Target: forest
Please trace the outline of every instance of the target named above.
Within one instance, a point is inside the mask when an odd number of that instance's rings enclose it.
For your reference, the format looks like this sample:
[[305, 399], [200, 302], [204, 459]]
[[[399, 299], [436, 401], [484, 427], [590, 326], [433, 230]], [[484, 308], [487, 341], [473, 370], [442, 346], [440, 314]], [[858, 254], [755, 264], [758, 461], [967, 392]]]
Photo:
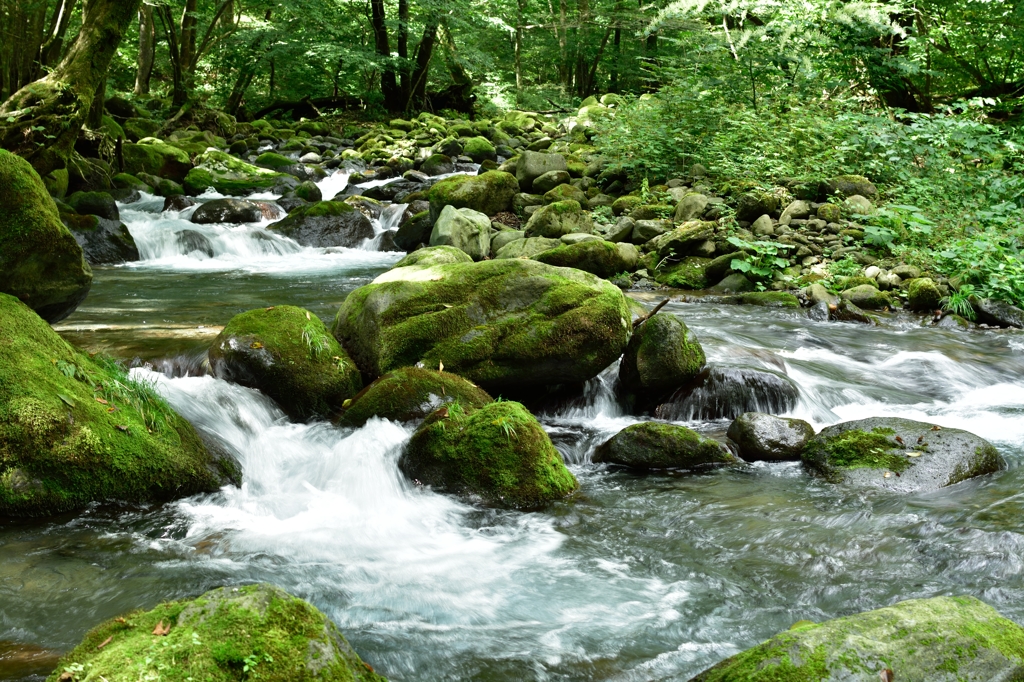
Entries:
[[391, 681], [987, 682], [1024, 679], [1024, 507], [1024, 2], [992, 0], [0, 0], [0, 682]]

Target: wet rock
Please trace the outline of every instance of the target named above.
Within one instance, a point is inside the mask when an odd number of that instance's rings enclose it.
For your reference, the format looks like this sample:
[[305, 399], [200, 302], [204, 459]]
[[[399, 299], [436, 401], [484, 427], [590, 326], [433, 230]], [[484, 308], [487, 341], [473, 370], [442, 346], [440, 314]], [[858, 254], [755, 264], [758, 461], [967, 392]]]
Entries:
[[799, 398], [799, 392], [795, 384], [785, 375], [767, 370], [743, 367], [724, 367], [714, 365], [706, 368], [691, 384], [678, 389], [669, 401], [657, 407], [656, 414], [657, 418], [675, 421], [733, 419], [747, 412], [783, 413], [792, 410], [796, 405]]
[[72, 215], [63, 215], [62, 219], [68, 227], [81, 247], [89, 265], [107, 265], [138, 261], [140, 256], [137, 246], [126, 225], [117, 220], [109, 220], [91, 215], [84, 216]]
[[879, 417], [841, 423], [824, 429], [807, 444], [802, 457], [808, 469], [833, 483], [873, 486], [900, 492], [931, 491], [1006, 468], [1004, 460], [991, 444], [974, 434], [956, 429], [935, 427], [931, 424], [904, 419]]
[[[109, 682], [125, 682], [136, 668], [126, 665], [141, 650], [146, 651], [145, 665], [139, 662], [141, 668], [152, 671], [178, 670], [187, 659], [187, 672], [196, 680], [238, 680], [245, 665], [251, 665], [250, 672], [258, 668], [258, 679], [267, 682], [289, 682], [302, 679], [340, 680], [356, 682], [387, 682], [358, 656], [331, 620], [312, 605], [267, 583], [212, 590], [194, 599], [162, 603], [150, 611], [129, 613], [101, 624], [89, 632], [81, 644], [63, 658], [57, 670], [80, 667]], [[163, 638], [153, 635], [165, 631]]]
[[879, 310], [888, 307], [891, 303], [888, 295], [881, 291], [876, 287], [869, 284], [862, 284], [846, 290], [842, 291], [840, 295], [843, 300], [851, 303], [861, 309], [874, 310]]
[[470, 382], [454, 374], [417, 367], [404, 367], [381, 376], [357, 394], [345, 409], [338, 421], [340, 426], [359, 427], [374, 417], [400, 422], [420, 421], [444, 405], [456, 402], [467, 408], [480, 408], [491, 402], [492, 398], [484, 391]]
[[304, 309], [293, 306], [276, 306], [242, 313], [232, 318], [214, 341], [209, 351], [210, 366], [215, 375], [223, 379], [259, 390], [276, 401], [291, 418], [301, 420], [326, 417], [341, 409], [344, 401], [354, 396], [362, 387], [359, 371], [347, 353], [329, 333], [321, 320]]
[[695, 469], [733, 463], [737, 460], [719, 443], [683, 426], [654, 422], [643, 422], [625, 428], [596, 449], [593, 458], [594, 463], [609, 463], [641, 470], [662, 469]]
[[269, 229], [292, 239], [304, 246], [313, 247], [342, 247], [355, 248], [360, 246], [364, 240], [373, 238], [375, 233], [372, 223], [363, 213], [346, 202], [326, 201], [299, 207], [282, 220], [270, 225]]
[[433, 154], [424, 161], [420, 168], [422, 172], [429, 176], [447, 175], [454, 172], [455, 166], [451, 158], [443, 154]]
[[741, 457], [748, 461], [799, 461], [806, 444], [814, 435], [814, 431], [810, 424], [799, 419], [785, 418], [757, 412], [750, 412], [741, 415], [735, 419], [729, 427], [727, 435], [737, 445]]
[[986, 324], [1004, 327], [1024, 328], [1024, 311], [1008, 303], [994, 299], [982, 299], [972, 298], [971, 302], [977, 316], [978, 321]]
[[903, 601], [888, 607], [818, 623], [803, 622], [754, 647], [721, 662], [693, 678], [690, 682], [805, 682], [812, 680], [823, 682], [925, 682], [954, 679], [975, 682], [1018, 679], [1024, 667], [1024, 628], [1000, 616], [994, 609], [973, 597], [962, 596]]
[[183, 195], [166, 197], [163, 206], [162, 211], [174, 211], [179, 212], [189, 207], [194, 206], [198, 203], [194, 198]]
[[720, 293], [741, 293], [751, 291], [755, 288], [754, 284], [741, 273], [734, 273], [726, 276], [717, 284], [711, 287], [709, 290]]
[[820, 322], [825, 322], [830, 320], [830, 304], [825, 301], [819, 301], [813, 304], [808, 310], [808, 317], [812, 320]]
[[869, 324], [877, 324], [878, 320], [872, 315], [860, 308], [849, 300], [842, 300], [831, 313], [832, 320], [841, 321], [848, 321]]
[[197, 224], [213, 224], [230, 223], [234, 224], [258, 222], [264, 217], [260, 206], [252, 202], [238, 199], [224, 198], [203, 203], [192, 213], [191, 222]]
[[704, 367], [706, 359], [703, 349], [695, 336], [680, 318], [672, 314], [662, 313], [649, 318], [635, 329], [625, 350], [619, 368], [619, 381], [627, 391], [641, 395], [663, 394], [695, 379]]
[[176, 242], [180, 251], [184, 256], [194, 252], [199, 252], [211, 258], [214, 256], [214, 250], [211, 242], [205, 235], [198, 231], [186, 229], [175, 233]]
[[478, 496], [490, 505], [513, 508], [536, 508], [569, 495], [578, 488], [578, 482], [565, 466], [562, 457], [534, 416], [519, 402], [493, 402], [478, 409], [463, 405], [443, 407], [433, 412], [415, 432], [399, 459], [399, 467], [410, 479], [447, 492]]

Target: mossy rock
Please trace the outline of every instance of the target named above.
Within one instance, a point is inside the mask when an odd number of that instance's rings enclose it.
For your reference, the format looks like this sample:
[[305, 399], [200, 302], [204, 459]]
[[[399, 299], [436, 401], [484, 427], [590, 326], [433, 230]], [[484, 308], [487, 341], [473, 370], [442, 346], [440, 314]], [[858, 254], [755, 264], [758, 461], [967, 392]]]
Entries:
[[612, 243], [598, 238], [567, 245], [560, 246], [533, 256], [533, 260], [560, 267], [571, 267], [588, 272], [602, 278], [608, 279], [620, 273], [636, 271], [639, 253], [634, 245], [626, 243]]
[[131, 118], [124, 121], [122, 127], [129, 140], [135, 141], [155, 135], [159, 130], [161, 126], [161, 122], [143, 118]]
[[899, 492], [931, 491], [1003, 469], [1006, 465], [1002, 457], [992, 445], [977, 435], [957, 429], [941, 428], [926, 423], [898, 418], [870, 418], [837, 424], [824, 429], [809, 442], [802, 455], [803, 462], [811, 471], [834, 483], [873, 486]]
[[531, 258], [542, 253], [561, 247], [563, 243], [558, 239], [553, 239], [541, 237], [513, 239], [496, 250], [494, 258], [499, 259]]
[[608, 463], [640, 470], [680, 469], [699, 469], [734, 463], [738, 461], [720, 443], [683, 426], [658, 422], [642, 422], [625, 428], [596, 449], [593, 458], [594, 463]]
[[754, 190], [740, 195], [737, 201], [736, 212], [737, 220], [752, 222], [762, 215], [774, 213], [779, 207], [779, 200], [777, 196], [769, 192]]
[[436, 220], [445, 206], [450, 205], [456, 208], [468, 208], [490, 216], [511, 209], [512, 199], [519, 191], [519, 186], [513, 175], [499, 171], [490, 171], [476, 176], [455, 176], [442, 180], [431, 187], [428, 193], [432, 222]]
[[644, 246], [645, 250], [656, 252], [659, 259], [670, 258], [681, 258], [694, 255], [693, 251], [705, 242], [715, 237], [716, 222], [691, 221], [653, 238]]
[[712, 261], [706, 258], [694, 257], [688, 257], [677, 263], [667, 262], [654, 271], [655, 280], [659, 283], [669, 287], [690, 290], [701, 290], [706, 288], [708, 284], [708, 279], [706, 275], [707, 270]]
[[899, 682], [982, 682], [1024, 679], [1024, 628], [1002, 617], [991, 607], [972, 596], [908, 600], [891, 606], [815, 624], [802, 623], [750, 649], [725, 660], [693, 678], [690, 682], [876, 682], [887, 679]]
[[486, 138], [479, 135], [474, 137], [470, 137], [463, 142], [463, 153], [477, 163], [482, 163], [485, 161], [495, 161], [497, 157], [496, 151], [494, 145]]
[[449, 403], [456, 402], [467, 408], [481, 408], [493, 400], [485, 391], [463, 378], [451, 373], [417, 367], [404, 367], [393, 371], [375, 380], [352, 399], [337, 423], [343, 426], [360, 427], [371, 418], [377, 417], [399, 422], [407, 422], [424, 419], [435, 410]]
[[335, 320], [333, 332], [353, 356], [362, 371], [372, 379], [400, 367], [418, 364], [434, 368], [443, 362], [445, 367], [492, 392], [585, 381], [597, 375], [620, 355], [627, 342], [630, 330], [628, 306], [619, 288], [586, 272], [520, 259], [505, 259], [479, 262], [438, 265], [415, 265], [393, 269], [349, 294]]
[[632, 209], [628, 216], [636, 220], [645, 220], [664, 219], [671, 218], [674, 213], [674, 207], [666, 205], [654, 204], [641, 204]]
[[612, 211], [615, 216], [623, 215], [624, 214], [629, 215], [636, 208], [643, 205], [643, 199], [638, 196], [628, 195], [617, 198], [611, 205]]
[[565, 497], [578, 489], [578, 482], [565, 466], [562, 457], [534, 416], [522, 404], [500, 400], [476, 409], [457, 402], [434, 411], [416, 431], [399, 459], [399, 467], [409, 478], [446, 492], [476, 495], [489, 505], [514, 508], [536, 508]]
[[353, 397], [363, 386], [358, 369], [345, 351], [329, 333], [321, 320], [302, 308], [286, 305], [248, 311], [234, 316], [214, 341], [209, 352], [210, 366], [218, 377], [259, 390], [275, 400], [291, 418], [301, 420], [327, 417], [341, 409], [345, 400]]
[[574, 200], [567, 200], [554, 202], [539, 208], [531, 215], [524, 229], [528, 238], [536, 237], [557, 238], [567, 234], [576, 233], [593, 233], [593, 221], [590, 213], [583, 210], [580, 203]]
[[294, 240], [304, 246], [319, 248], [330, 247], [342, 247], [355, 248], [360, 246], [364, 240], [373, 238], [375, 233], [372, 223], [364, 214], [355, 207], [344, 201], [322, 201], [301, 206], [295, 209], [285, 218], [272, 224], [267, 228]]
[[551, 189], [543, 194], [544, 203], [550, 203], [566, 201], [575, 201], [581, 205], [587, 205], [588, 198], [585, 192], [569, 184], [561, 184]]
[[255, 159], [254, 164], [260, 167], [274, 170], [295, 165], [297, 162], [293, 159], [277, 153], [268, 151], [261, 154]]
[[699, 341], [680, 318], [670, 313], [661, 313], [649, 318], [635, 329], [624, 353], [619, 368], [619, 379], [625, 390], [637, 393], [665, 393], [691, 381], [699, 375], [706, 362], [705, 354]]
[[879, 310], [887, 307], [892, 304], [888, 294], [877, 289], [877, 287], [867, 284], [862, 284], [842, 291], [840, 295], [844, 301], [848, 301], [861, 309], [870, 310]]
[[4, 218], [0, 225], [0, 292], [18, 297], [49, 322], [58, 321], [70, 315], [87, 295], [92, 284], [92, 270], [84, 259], [82, 249], [68, 228], [61, 222], [57, 208], [40, 177], [26, 160], [0, 149], [0, 204], [3, 208]]
[[842, 197], [847, 197], [858, 195], [868, 198], [876, 197], [878, 193], [877, 189], [872, 182], [865, 177], [860, 175], [839, 175], [823, 183], [822, 189], [826, 195], [838, 195]]
[[200, 195], [212, 186], [217, 192], [231, 196], [243, 196], [260, 191], [285, 191], [298, 185], [299, 181], [294, 177], [249, 164], [236, 158], [225, 152], [210, 150], [196, 157], [196, 167], [189, 171], [184, 180], [185, 191], [192, 195]]
[[800, 308], [800, 302], [795, 295], [787, 292], [767, 291], [761, 292], [748, 292], [730, 298], [740, 304], [765, 307], [782, 308]]
[[47, 515], [83, 507], [93, 501], [120, 500], [135, 502], [163, 501], [217, 489], [238, 474], [233, 462], [213, 457], [190, 424], [173, 411], [148, 384], [132, 380], [114, 361], [90, 358], [61, 339], [43, 320], [15, 298], [0, 294], [0, 516]]
[[129, 173], [136, 175], [140, 173], [145, 173], [181, 182], [192, 169], [192, 164], [188, 154], [184, 151], [155, 138], [142, 138], [137, 144], [125, 143], [122, 148], [125, 165], [124, 170]]
[[392, 269], [417, 265], [423, 267], [459, 263], [472, 263], [473, 259], [462, 250], [452, 246], [442, 245], [420, 249], [407, 255], [395, 264]]
[[151, 193], [153, 190], [149, 185], [133, 175], [128, 173], [118, 173], [112, 178], [112, 182], [115, 188], [122, 189], [133, 189], [142, 192]]
[[196, 598], [163, 603], [149, 611], [137, 611], [105, 622], [87, 633], [82, 643], [63, 658], [47, 682], [98, 680], [113, 682], [134, 682], [141, 679], [177, 681], [232, 682], [255, 679], [267, 682], [311, 682], [316, 681], [387, 682], [359, 657], [335, 625], [320, 610], [272, 585], [259, 584], [215, 589]]
[[911, 310], [922, 311], [934, 311], [940, 308], [941, 304], [942, 295], [934, 281], [929, 278], [918, 278], [910, 281], [908, 288], [908, 306]]

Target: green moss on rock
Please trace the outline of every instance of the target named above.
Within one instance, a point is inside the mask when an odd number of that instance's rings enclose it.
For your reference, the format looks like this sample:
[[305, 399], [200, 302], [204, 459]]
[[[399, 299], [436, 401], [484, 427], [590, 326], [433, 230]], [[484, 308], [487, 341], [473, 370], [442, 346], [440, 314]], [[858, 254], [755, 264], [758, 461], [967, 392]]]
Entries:
[[84, 259], [83, 252], [73, 235], [61, 222], [57, 208], [41, 179], [28, 162], [4, 150], [0, 150], [0, 204], [5, 214], [0, 224], [0, 292], [16, 296], [47, 320], [53, 322], [68, 316], [87, 295], [92, 283], [92, 271]]
[[579, 488], [576, 479], [568, 470], [547, 434], [529, 411], [518, 402], [499, 401], [475, 410], [459, 403], [443, 407], [431, 414], [416, 431], [399, 460], [399, 466], [408, 477], [447, 492], [477, 495], [490, 505], [518, 508], [534, 508], [564, 497]]
[[188, 154], [184, 151], [155, 138], [144, 138], [135, 144], [127, 143], [123, 145], [122, 150], [125, 163], [125, 171], [132, 174], [146, 173], [179, 182], [183, 181], [193, 167]]
[[407, 255], [395, 264], [392, 269], [417, 265], [423, 267], [460, 263], [473, 263], [472, 258], [462, 250], [452, 246], [442, 245], [420, 249]]
[[210, 150], [196, 157], [196, 166], [185, 176], [183, 184], [186, 192], [193, 195], [201, 194], [211, 187], [223, 194], [233, 196], [243, 196], [259, 191], [292, 188], [299, 182], [296, 178], [252, 165], [238, 159], [225, 152]]
[[404, 367], [393, 371], [375, 380], [352, 399], [339, 420], [339, 425], [356, 427], [361, 426], [373, 416], [400, 422], [405, 422], [422, 419], [444, 404], [456, 402], [467, 408], [479, 408], [491, 402], [492, 398], [482, 389], [455, 374], [417, 367]]
[[297, 161], [277, 153], [268, 151], [261, 154], [255, 159], [255, 165], [263, 168], [274, 169], [295, 165]]
[[[706, 258], [696, 257], [688, 257], [677, 263], [667, 262], [654, 271], [655, 280], [659, 283], [669, 287], [690, 290], [701, 290], [708, 286], [707, 270], [712, 261]], [[651, 260], [658, 262], [656, 255]]]
[[107, 621], [90, 631], [79, 646], [62, 658], [48, 682], [106, 680], [110, 682], [132, 682], [143, 680], [225, 682], [260, 680], [267, 682], [387, 682], [358, 656], [338, 629], [319, 609], [267, 583], [233, 588], [219, 588], [194, 599], [166, 602], [149, 611], [138, 611]]
[[257, 389], [274, 399], [292, 418], [300, 420], [326, 417], [337, 411], [362, 388], [360, 373], [347, 353], [329, 333], [321, 320], [310, 312], [296, 306], [276, 306], [242, 313], [232, 318], [215, 340], [209, 351], [210, 364], [215, 373], [222, 378]]
[[690, 682], [877, 682], [886, 668], [893, 672], [895, 680], [902, 682], [982, 682], [1019, 679], [1024, 669], [1024, 628], [1002, 617], [991, 607], [972, 597], [938, 597], [930, 599], [908, 600], [894, 605], [817, 624], [806, 624], [779, 634], [763, 643], [723, 661], [693, 678]]
[[101, 500], [160, 501], [215, 490], [237, 474], [234, 464], [211, 456], [190, 424], [178, 415], [146, 384], [131, 379], [115, 362], [87, 357], [59, 337], [46, 323], [15, 298], [0, 294], [0, 516], [46, 515], [77, 508]]
[[718, 442], [683, 426], [658, 422], [643, 422], [625, 428], [596, 449], [593, 458], [594, 463], [610, 463], [642, 470], [679, 468], [690, 469], [733, 463], [737, 460]]
[[593, 222], [590, 213], [583, 210], [581, 204], [575, 200], [555, 201], [539, 208], [531, 215], [524, 229], [528, 238], [538, 237], [553, 238], [558, 238], [564, 235], [574, 233], [593, 233]]
[[450, 205], [456, 208], [468, 208], [492, 216], [502, 211], [510, 211], [513, 197], [519, 192], [518, 182], [511, 174], [499, 171], [489, 171], [478, 176], [455, 176], [442, 180], [431, 187], [428, 193], [432, 221], [436, 220], [445, 206]]
[[602, 278], [607, 279], [624, 272], [633, 272], [637, 267], [639, 253], [634, 245], [626, 243], [614, 243], [598, 239], [594, 239], [573, 244], [560, 246], [533, 256], [533, 260], [560, 267], [571, 267], [585, 271]]
[[662, 313], [648, 319], [635, 329], [621, 360], [619, 371], [620, 381], [629, 392], [662, 392], [672, 390], [694, 379], [704, 367], [706, 358], [701, 344], [681, 319], [672, 314]]

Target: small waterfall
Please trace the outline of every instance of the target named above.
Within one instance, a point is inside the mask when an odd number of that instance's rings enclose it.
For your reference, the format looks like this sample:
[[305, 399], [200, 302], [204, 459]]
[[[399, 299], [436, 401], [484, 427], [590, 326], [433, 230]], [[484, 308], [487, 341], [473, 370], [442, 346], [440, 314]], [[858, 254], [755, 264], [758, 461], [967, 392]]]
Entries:
[[782, 414], [790, 411], [796, 406], [800, 396], [799, 391], [789, 378], [784, 375], [766, 370], [738, 367], [711, 366], [705, 370], [693, 385], [678, 390], [665, 404], [659, 405], [655, 413], [658, 418], [674, 421], [733, 419], [746, 412], [766, 412], [772, 414]]
[[339, 169], [319, 182], [315, 183], [320, 190], [324, 200], [331, 200], [336, 195], [341, 193], [345, 190], [349, 183], [350, 172], [347, 170]]
[[385, 206], [379, 217], [371, 221], [375, 231], [375, 237], [364, 241], [363, 249], [372, 251], [394, 251], [401, 250], [393, 243], [393, 234], [387, 234], [397, 229], [408, 204], [390, 204]]

